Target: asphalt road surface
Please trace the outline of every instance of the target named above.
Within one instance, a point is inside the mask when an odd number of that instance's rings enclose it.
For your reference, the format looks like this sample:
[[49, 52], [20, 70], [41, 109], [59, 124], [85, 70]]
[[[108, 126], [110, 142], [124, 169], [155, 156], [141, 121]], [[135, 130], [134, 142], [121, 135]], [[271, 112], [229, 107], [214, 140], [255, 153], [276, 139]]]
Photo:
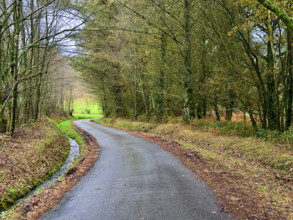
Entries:
[[179, 160], [158, 146], [146, 140], [119, 130], [110, 128], [85, 120], [81, 120], [76, 122], [78, 126], [90, 133], [96, 138], [101, 148], [101, 152], [97, 161], [87, 175], [69, 192], [65, 196], [61, 202], [53, 209], [40, 218], [42, 219], [89, 220], [173, 220], [233, 219], [229, 215], [221, 213], [219, 209], [216, 205], [217, 201], [214, 196], [213, 192], [202, 182], [195, 179], [195, 174], [181, 164]]

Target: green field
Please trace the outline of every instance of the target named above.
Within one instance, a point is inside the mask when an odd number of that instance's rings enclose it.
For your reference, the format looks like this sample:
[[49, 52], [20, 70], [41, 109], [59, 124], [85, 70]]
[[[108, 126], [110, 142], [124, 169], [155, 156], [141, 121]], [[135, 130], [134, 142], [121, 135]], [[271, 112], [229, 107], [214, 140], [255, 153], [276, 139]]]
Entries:
[[99, 103], [96, 101], [90, 98], [82, 98], [80, 99], [76, 99], [73, 104], [74, 113], [77, 114], [102, 114], [102, 109]]

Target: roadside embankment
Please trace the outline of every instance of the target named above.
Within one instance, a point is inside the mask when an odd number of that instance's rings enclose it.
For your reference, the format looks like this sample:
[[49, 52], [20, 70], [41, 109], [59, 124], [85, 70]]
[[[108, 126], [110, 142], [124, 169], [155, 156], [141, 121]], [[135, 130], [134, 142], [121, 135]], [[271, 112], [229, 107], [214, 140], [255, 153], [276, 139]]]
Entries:
[[123, 119], [113, 119], [105, 118], [95, 122], [127, 130], [134, 134], [147, 139], [157, 144], [177, 157], [188, 167], [198, 175], [198, 178], [206, 182], [215, 192], [219, 200], [223, 201], [219, 205], [224, 212], [233, 213], [238, 219], [293, 219], [293, 159], [292, 148], [285, 145], [279, 144], [279, 145], [264, 141], [258, 138], [251, 137], [227, 136], [197, 129], [187, 124], [177, 123], [157, 124], [153, 123], [132, 121]]
[[61, 130], [63, 134], [75, 140], [79, 144], [80, 148], [80, 152], [79, 157], [76, 158], [70, 167], [60, 179], [46, 188], [40, 190], [37, 194], [35, 194], [28, 199], [24, 201], [16, 206], [11, 210], [4, 215], [1, 219], [23, 219], [27, 220], [32, 219], [32, 220], [37, 219], [52, 208], [61, 201], [65, 194], [70, 191], [73, 186], [80, 181], [82, 177], [89, 171], [94, 164], [98, 157], [99, 153], [99, 147], [94, 137], [77, 126], [70, 120], [63, 121], [61, 120], [57, 120], [59, 129]]
[[49, 119], [43, 119], [29, 126], [23, 126], [18, 129], [13, 137], [1, 135], [0, 140], [0, 209], [4, 210], [18, 199], [22, 197], [45, 180], [59, 169], [68, 156], [70, 147], [68, 141], [57, 127], [53, 121]]

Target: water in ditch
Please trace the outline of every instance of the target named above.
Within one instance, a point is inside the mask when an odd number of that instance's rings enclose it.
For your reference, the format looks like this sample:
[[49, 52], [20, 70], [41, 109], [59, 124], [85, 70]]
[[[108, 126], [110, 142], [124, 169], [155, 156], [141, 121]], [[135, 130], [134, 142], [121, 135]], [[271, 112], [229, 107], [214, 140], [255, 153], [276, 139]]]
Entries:
[[[65, 173], [68, 168], [72, 163], [74, 161], [75, 157], [79, 156], [79, 147], [78, 143], [74, 140], [70, 138], [69, 137], [70, 147], [70, 153], [66, 160], [60, 169], [53, 175], [48, 179], [41, 184], [41, 185], [37, 187], [33, 190], [29, 192], [26, 196], [18, 200], [15, 204], [17, 204], [20, 202], [25, 200], [29, 197], [35, 194], [39, 189], [44, 188], [57, 181], [59, 177], [60, 177]], [[5, 212], [0, 213], [0, 218]]]

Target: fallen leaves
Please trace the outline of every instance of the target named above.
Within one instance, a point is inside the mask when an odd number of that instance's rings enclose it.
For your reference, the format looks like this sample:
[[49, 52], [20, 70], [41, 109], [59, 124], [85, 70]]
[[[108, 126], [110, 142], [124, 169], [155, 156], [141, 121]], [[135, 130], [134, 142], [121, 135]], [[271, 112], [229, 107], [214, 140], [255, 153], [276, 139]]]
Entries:
[[[13, 138], [1, 135], [0, 158], [0, 167], [1, 171], [0, 176], [0, 196], [1, 204], [0, 209], [5, 207], [5, 202], [8, 205], [13, 202], [20, 196], [24, 195], [28, 192], [50, 173], [50, 169], [57, 169], [66, 158], [61, 152], [65, 151], [69, 146], [67, 140], [53, 123], [46, 120], [42, 120], [29, 127], [22, 127], [16, 130], [16, 132]], [[16, 192], [9, 190], [15, 188]]]
[[[98, 157], [100, 150], [95, 138], [88, 133], [84, 131], [80, 128], [76, 126], [87, 138], [88, 142], [88, 153], [84, 157], [79, 159], [79, 161], [76, 166], [70, 169], [70, 175], [66, 175], [64, 179], [58, 181], [47, 188], [42, 192], [38, 194], [33, 196], [29, 199], [23, 202], [20, 206], [15, 209], [15, 211], [19, 217], [16, 219], [34, 220], [39, 218], [43, 214], [53, 208], [57, 203], [61, 201], [66, 192], [70, 191], [73, 186], [80, 181], [81, 177], [85, 175], [91, 168], [94, 164]], [[5, 218], [10, 219], [10, 217], [8, 216]]]

